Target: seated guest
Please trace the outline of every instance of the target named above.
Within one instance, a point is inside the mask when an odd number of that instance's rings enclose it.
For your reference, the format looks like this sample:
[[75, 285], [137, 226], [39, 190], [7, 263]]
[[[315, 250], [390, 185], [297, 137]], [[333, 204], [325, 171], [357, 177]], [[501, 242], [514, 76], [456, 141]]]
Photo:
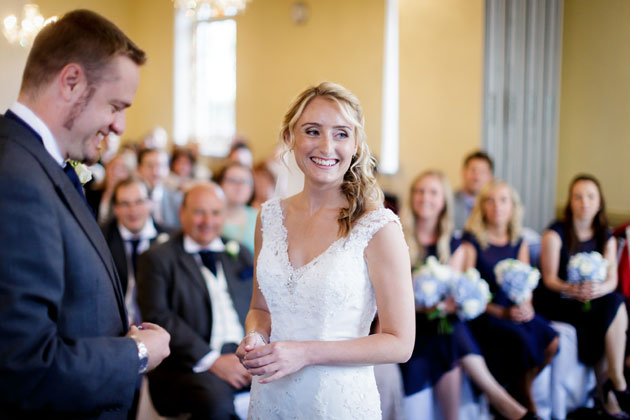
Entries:
[[103, 234], [112, 254], [121, 281], [130, 324], [140, 325], [141, 319], [136, 300], [136, 272], [138, 256], [158, 240], [163, 241], [167, 240], [170, 233], [168, 229], [154, 222], [151, 217], [151, 203], [148, 199], [148, 191], [146, 185], [138, 178], [130, 177], [119, 182], [113, 189], [113, 212], [115, 217], [101, 227]]
[[558, 336], [545, 319], [535, 313], [530, 299], [517, 306], [501, 288], [497, 283], [494, 271], [495, 265], [501, 261], [510, 258], [529, 263], [528, 248], [523, 239], [521, 230], [523, 211], [519, 196], [509, 184], [501, 181], [492, 181], [484, 186], [479, 193], [473, 210], [466, 224], [463, 247], [466, 254], [464, 268], [475, 267], [480, 273], [481, 277], [487, 281], [492, 295], [492, 300], [487, 306], [486, 312], [468, 323], [481, 348], [483, 354], [493, 375], [523, 405], [532, 412], [537, 411], [531, 392], [531, 386], [536, 376], [551, 360], [558, 350]]
[[172, 190], [184, 190], [188, 184], [193, 180], [193, 171], [196, 163], [194, 154], [191, 149], [184, 147], [175, 147], [172, 152], [170, 164], [170, 171], [165, 181], [165, 185]]
[[618, 253], [619, 257], [618, 268], [618, 285], [617, 290], [625, 296], [626, 300], [630, 298], [630, 239], [630, 222], [626, 222], [616, 227], [613, 232], [613, 236], [618, 240]]
[[[533, 414], [515, 400], [495, 379], [489, 371], [479, 348], [466, 323], [461, 322], [453, 313], [456, 308], [451, 300], [447, 302], [445, 310], [451, 314], [448, 318], [453, 328], [453, 333], [439, 332], [439, 320], [429, 318], [427, 314], [432, 308], [417, 307], [416, 320], [416, 342], [411, 360], [401, 365], [406, 394], [411, 395], [427, 387], [433, 387], [445, 419], [457, 419], [459, 408], [460, 365], [480, 390], [486, 394], [490, 403], [499, 414], [508, 419], [535, 418]], [[412, 264], [419, 266], [430, 256], [436, 256], [441, 263], [449, 265], [456, 270], [461, 270], [464, 264], [464, 248], [460, 246], [461, 241], [453, 237], [452, 196], [450, 185], [445, 175], [438, 170], [428, 170], [419, 175], [412, 184], [410, 196], [411, 217], [405, 227], [411, 255]]]
[[258, 211], [261, 209], [263, 203], [274, 197], [276, 186], [276, 176], [269, 168], [266, 162], [260, 162], [254, 166], [253, 171], [254, 192], [254, 196], [250, 204], [250, 206]]
[[129, 154], [118, 154], [111, 159], [105, 166], [105, 177], [99, 184], [86, 186], [85, 190], [87, 202], [93, 210], [99, 222], [102, 223], [111, 219], [112, 215], [111, 206], [114, 188], [119, 182], [134, 174], [136, 162], [129, 159]]
[[[536, 295], [537, 309], [547, 318], [572, 324], [576, 330], [579, 361], [595, 368], [600, 399], [606, 412], [618, 418], [630, 418], [620, 410], [630, 410], [630, 396], [627, 391], [627, 384], [623, 374], [624, 355], [628, 317], [623, 296], [615, 291], [617, 286], [616, 243], [610, 231], [606, 214], [604, 198], [598, 181], [591, 175], [579, 175], [571, 183], [563, 220], [554, 222], [543, 235], [541, 262], [544, 289]], [[567, 269], [570, 258], [577, 253], [594, 251], [599, 253], [609, 262], [604, 281], [590, 281], [576, 284], [567, 282]], [[586, 308], [584, 302], [590, 302]]]
[[253, 179], [252, 170], [248, 167], [240, 163], [234, 162], [229, 162], [221, 171], [218, 175], [217, 181], [225, 193], [227, 201], [227, 206], [222, 234], [226, 238], [235, 240], [246, 245], [253, 255], [254, 249], [254, 239], [257, 214], [258, 212], [247, 204], [251, 199], [253, 194]]
[[491, 158], [485, 153], [481, 151], [477, 151], [470, 154], [465, 158], [462, 173], [462, 188], [454, 194], [454, 217], [455, 229], [458, 233], [462, 231], [475, 203], [476, 196], [484, 185], [493, 179], [494, 164]]
[[144, 319], [158, 322], [171, 333], [171, 355], [160, 368], [149, 375], [149, 388], [153, 403], [160, 414], [167, 417], [189, 412], [193, 419], [232, 419], [235, 415], [233, 394], [250, 386], [251, 377], [234, 354], [238, 344], [244, 337], [244, 324], [252, 294], [252, 256], [246, 248], [230, 241], [226, 243], [220, 236], [226, 209], [226, 198], [217, 184], [205, 182], [194, 186], [186, 192], [179, 212], [183, 233], [173, 236], [169, 241], [151, 248], [139, 257], [138, 278], [138, 302]]
[[253, 154], [245, 138], [236, 137], [232, 143], [230, 150], [226, 158], [227, 162], [234, 162], [239, 163], [250, 168], [253, 166]]
[[137, 170], [138, 174], [145, 182], [149, 188], [149, 196], [153, 204], [152, 214], [155, 221], [173, 227], [179, 227], [179, 223], [178, 212], [182, 197], [181, 192], [167, 187], [164, 182], [168, 173], [168, 155], [161, 149], [144, 148], [138, 152], [138, 165]]

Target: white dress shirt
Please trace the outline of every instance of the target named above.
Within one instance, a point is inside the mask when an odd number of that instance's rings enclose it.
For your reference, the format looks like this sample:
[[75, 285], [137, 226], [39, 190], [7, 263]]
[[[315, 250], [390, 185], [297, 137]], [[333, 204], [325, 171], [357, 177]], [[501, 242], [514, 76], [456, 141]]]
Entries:
[[124, 242], [128, 276], [127, 281], [127, 287], [125, 295], [125, 304], [130, 322], [136, 323], [140, 318], [136, 301], [136, 283], [132, 260], [131, 258], [132, 248], [131, 240], [139, 240], [137, 251], [138, 256], [150, 247], [150, 240], [157, 236], [157, 231], [151, 218], [149, 217], [140, 232], [135, 234], [122, 225], [118, 223], [118, 229]]
[[66, 165], [57, 142], [52, 133], [45, 123], [30, 109], [26, 106], [16, 101], [11, 105], [10, 110], [30, 126], [42, 139], [45, 148], [53, 158], [62, 168]]
[[153, 203], [153, 219], [159, 223], [165, 223], [163, 211], [163, 202], [162, 204], [164, 193], [164, 185], [158, 185], [153, 188], [150, 194], [150, 199]]
[[225, 343], [240, 343], [244, 337], [244, 330], [240, 322], [227, 287], [227, 281], [220, 261], [216, 261], [217, 272], [216, 276], [204, 265], [198, 253], [203, 250], [219, 252], [225, 251], [225, 246], [220, 238], [216, 238], [206, 248], [202, 247], [186, 234], [183, 241], [184, 250], [193, 255], [199, 266], [207, 287], [212, 306], [212, 331], [209, 345], [210, 351], [194, 366], [193, 371], [197, 373], [207, 371], [220, 355], [220, 350]]

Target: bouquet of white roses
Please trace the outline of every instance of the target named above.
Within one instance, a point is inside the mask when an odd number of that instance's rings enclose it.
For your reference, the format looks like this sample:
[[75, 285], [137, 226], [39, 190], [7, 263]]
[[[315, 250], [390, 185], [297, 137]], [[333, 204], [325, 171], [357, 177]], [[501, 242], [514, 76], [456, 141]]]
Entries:
[[540, 277], [540, 271], [528, 264], [515, 259], [504, 259], [497, 264], [494, 269], [496, 277], [497, 283], [510, 299], [518, 306], [532, 297], [532, 291], [537, 287]]
[[[606, 279], [608, 268], [608, 262], [599, 252], [594, 251], [590, 252], [581, 252], [573, 255], [570, 259], [567, 268], [567, 282], [571, 284], [581, 284], [587, 282], [602, 282]], [[589, 311], [591, 307], [590, 301], [584, 303], [583, 311]]]
[[481, 278], [479, 272], [475, 268], [471, 268], [464, 272], [454, 277], [451, 285], [450, 292], [458, 307], [457, 315], [463, 320], [470, 320], [476, 318], [485, 311], [487, 304], [491, 298], [491, 296], [487, 282]]

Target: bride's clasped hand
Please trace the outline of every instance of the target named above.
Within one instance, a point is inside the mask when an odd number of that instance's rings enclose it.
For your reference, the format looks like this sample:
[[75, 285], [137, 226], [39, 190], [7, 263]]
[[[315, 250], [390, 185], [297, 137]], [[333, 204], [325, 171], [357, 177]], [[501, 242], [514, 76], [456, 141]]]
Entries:
[[251, 375], [264, 377], [259, 380], [259, 383], [268, 383], [286, 376], [299, 370], [307, 365], [306, 355], [308, 343], [289, 341], [281, 341], [268, 344], [264, 341], [262, 336], [257, 333], [249, 333], [241, 343], [236, 353], [243, 365]]

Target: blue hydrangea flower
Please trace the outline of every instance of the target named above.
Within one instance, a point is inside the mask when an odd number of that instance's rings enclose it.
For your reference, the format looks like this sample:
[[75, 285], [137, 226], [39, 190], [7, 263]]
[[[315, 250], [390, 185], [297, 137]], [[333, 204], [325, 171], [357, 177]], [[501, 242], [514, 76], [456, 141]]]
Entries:
[[498, 284], [511, 301], [512, 300], [517, 306], [532, 298], [532, 291], [537, 287], [540, 277], [540, 271], [528, 264], [515, 259], [506, 259], [501, 261], [495, 266], [494, 270]]

